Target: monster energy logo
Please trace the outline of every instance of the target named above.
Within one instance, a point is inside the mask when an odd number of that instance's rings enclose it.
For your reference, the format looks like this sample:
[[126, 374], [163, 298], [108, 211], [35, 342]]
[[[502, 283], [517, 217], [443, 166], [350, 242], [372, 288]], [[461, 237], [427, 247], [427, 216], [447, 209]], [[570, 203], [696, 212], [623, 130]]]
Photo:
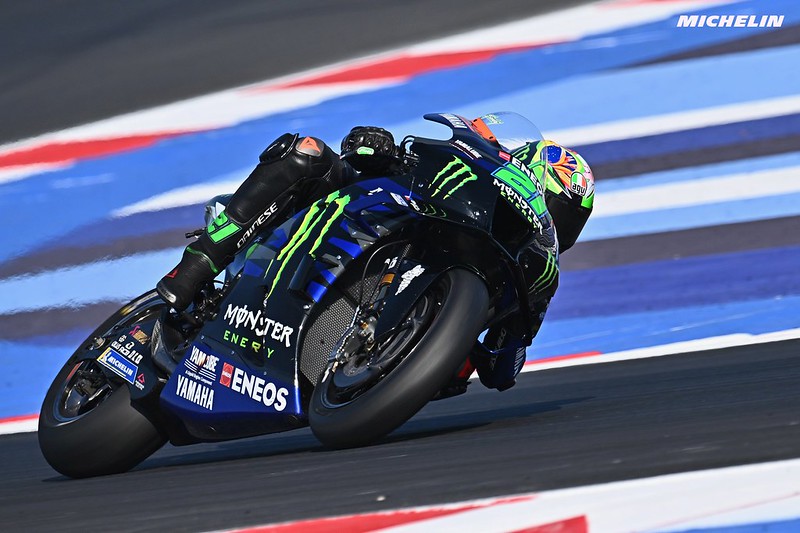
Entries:
[[223, 211], [208, 225], [207, 230], [210, 239], [215, 243], [217, 243], [225, 239], [238, 232], [241, 228], [227, 217], [227, 214]]
[[522, 147], [515, 151], [511, 154], [523, 162], [528, 162], [525, 161], [532, 157], [531, 150], [531, 143], [527, 143]]
[[264, 300], [269, 298], [277, 285], [286, 266], [302, 244], [312, 237], [316, 228], [321, 227], [308, 253], [314, 258], [314, 253], [322, 243], [325, 236], [335, 221], [340, 217], [350, 200], [350, 195], [339, 198], [339, 190], [312, 204], [302, 220], [300, 225], [267, 268], [268, 273], [274, 263], [279, 264], [278, 270], [274, 277], [272, 285]]
[[[430, 188], [437, 187], [431, 196], [434, 197], [447, 187], [450, 191], [445, 193], [442, 199], [446, 199], [468, 182], [477, 180], [477, 176], [471, 171], [470, 167], [457, 157], [454, 157], [452, 161], [445, 166], [434, 178], [430, 185]], [[462, 178], [458, 181], [454, 181], [460, 178]]]
[[539, 292], [547, 288], [553, 283], [558, 272], [558, 266], [554, 254], [548, 252], [547, 262], [544, 271], [534, 282], [532, 287], [533, 291]]

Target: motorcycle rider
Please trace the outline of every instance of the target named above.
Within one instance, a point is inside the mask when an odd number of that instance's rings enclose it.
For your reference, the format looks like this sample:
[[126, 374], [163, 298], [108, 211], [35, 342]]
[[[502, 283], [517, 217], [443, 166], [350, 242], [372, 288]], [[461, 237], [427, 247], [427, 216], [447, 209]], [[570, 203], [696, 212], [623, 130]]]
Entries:
[[[279, 137], [260, 154], [258, 164], [231, 197], [223, 212], [206, 228], [196, 241], [187, 246], [178, 265], [157, 283], [157, 292], [174, 310], [183, 311], [192, 303], [200, 288], [215, 277], [252, 238], [260, 227], [282, 221], [319, 199], [357, 180], [378, 175], [389, 175], [406, 171], [400, 157], [402, 149], [396, 145], [391, 133], [379, 127], [355, 127], [341, 140], [341, 157], [318, 138], [287, 133]], [[547, 177], [546, 204], [555, 223], [560, 252], [573, 245], [591, 213], [594, 195], [594, 180], [590, 168], [580, 155], [551, 141], [539, 141], [513, 151], [513, 155], [527, 165], [546, 157], [551, 169]], [[549, 298], [530, 303], [535, 315], [532, 331], [524, 332], [514, 317], [490, 329], [481, 345], [476, 345], [476, 349], [444, 395], [449, 396], [465, 391], [468, 376], [476, 369], [483, 384], [502, 391], [512, 386], [525, 361], [525, 348], [538, 331], [549, 303]], [[481, 117], [470, 124], [475, 130], [496, 143], [489, 126]]]

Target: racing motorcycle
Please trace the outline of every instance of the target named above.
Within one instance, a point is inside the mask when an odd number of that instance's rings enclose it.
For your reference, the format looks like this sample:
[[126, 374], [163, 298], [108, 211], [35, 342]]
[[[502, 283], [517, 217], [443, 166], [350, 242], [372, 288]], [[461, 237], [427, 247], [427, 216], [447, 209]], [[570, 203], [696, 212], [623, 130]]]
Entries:
[[[277, 226], [262, 230], [250, 246], [236, 257], [220, 279], [203, 289], [187, 312], [175, 313], [152, 290], [130, 302], [99, 326], [67, 361], [49, 388], [41, 410], [38, 435], [43, 456], [57, 472], [75, 478], [123, 472], [137, 465], [168, 441], [177, 445], [242, 438], [308, 426], [324, 445], [335, 448], [366, 445], [392, 432], [448, 387], [474, 349], [491, 358], [492, 353], [477, 340], [482, 331], [513, 315], [531, 321], [531, 301], [552, 295], [558, 283], [558, 246], [544, 198], [547, 160], [534, 160], [523, 146], [543, 138], [535, 126], [520, 115], [502, 112], [483, 116], [481, 126], [455, 114], [428, 114], [423, 118], [450, 127], [449, 140], [409, 136], [401, 142], [406, 174], [363, 180], [324, 197]], [[218, 198], [206, 205], [206, 223], [211, 223], [225, 208]]]

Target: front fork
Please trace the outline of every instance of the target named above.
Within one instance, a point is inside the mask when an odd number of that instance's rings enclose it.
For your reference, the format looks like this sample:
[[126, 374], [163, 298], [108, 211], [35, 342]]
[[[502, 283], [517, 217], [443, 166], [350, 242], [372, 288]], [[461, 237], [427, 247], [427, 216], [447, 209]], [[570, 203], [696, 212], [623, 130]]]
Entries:
[[402, 324], [387, 330], [382, 331], [380, 336], [376, 337], [378, 322], [384, 308], [392, 286], [405, 259], [411, 250], [411, 246], [406, 244], [400, 254], [385, 260], [383, 268], [379, 276], [380, 280], [377, 286], [365, 301], [373, 303], [366, 305], [364, 301], [359, 301], [355, 311], [350, 325], [334, 348], [329, 358], [329, 363], [343, 364], [355, 353], [370, 353], [376, 345], [384, 338], [395, 333]]

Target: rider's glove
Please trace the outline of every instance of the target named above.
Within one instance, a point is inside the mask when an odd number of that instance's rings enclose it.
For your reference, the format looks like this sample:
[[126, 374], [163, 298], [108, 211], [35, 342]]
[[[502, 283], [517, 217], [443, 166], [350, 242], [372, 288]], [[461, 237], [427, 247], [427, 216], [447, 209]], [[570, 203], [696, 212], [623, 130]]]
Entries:
[[341, 145], [341, 159], [347, 162], [358, 171], [366, 175], [396, 174], [401, 171], [402, 163], [402, 149], [396, 145], [392, 134], [383, 128], [359, 126], [353, 128], [343, 139]]

